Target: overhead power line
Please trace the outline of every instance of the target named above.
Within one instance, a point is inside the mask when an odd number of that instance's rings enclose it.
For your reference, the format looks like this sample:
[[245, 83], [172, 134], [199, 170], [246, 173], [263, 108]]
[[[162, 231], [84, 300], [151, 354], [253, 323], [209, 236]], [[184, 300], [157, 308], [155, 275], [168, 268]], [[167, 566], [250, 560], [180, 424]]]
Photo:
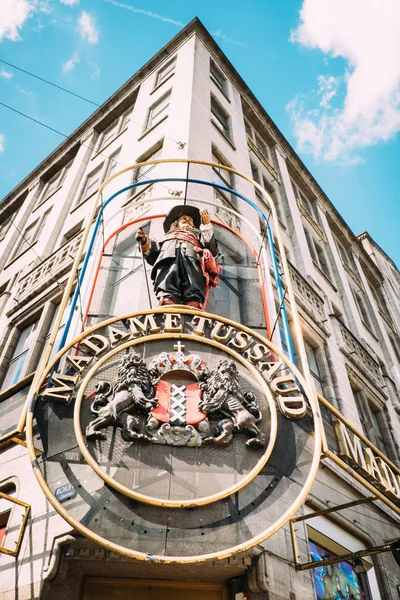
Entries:
[[[89, 103], [97, 107], [101, 107], [101, 105], [94, 102], [80, 95], [54, 83], [31, 72], [23, 69], [4, 60], [0, 58], [0, 62], [18, 70], [64, 92], [74, 96]], [[40, 124], [49, 129], [65, 137], [69, 137], [68, 136], [46, 125], [23, 113], [18, 113], [33, 121]], [[178, 144], [180, 150], [187, 144], [182, 144], [182, 142], [178, 141], [173, 138], [162, 133], [158, 133], [159, 137], [164, 137]], [[8, 108], [16, 113], [20, 112], [2, 103], [0, 103]], [[133, 120], [134, 119], [130, 119], [132, 123], [142, 126], [143, 124]]]
[[58, 89], [78, 98], [87, 102], [97, 107], [101, 106], [93, 101], [67, 89], [52, 82], [29, 71], [25, 70], [2, 59], [0, 59], [0, 62], [10, 67], [20, 71], [30, 76], [48, 84]]
[[66, 138], [70, 137], [69, 136], [50, 126], [20, 111], [0, 101], [0, 105], [26, 118], [46, 128], [51, 131], [52, 131]]

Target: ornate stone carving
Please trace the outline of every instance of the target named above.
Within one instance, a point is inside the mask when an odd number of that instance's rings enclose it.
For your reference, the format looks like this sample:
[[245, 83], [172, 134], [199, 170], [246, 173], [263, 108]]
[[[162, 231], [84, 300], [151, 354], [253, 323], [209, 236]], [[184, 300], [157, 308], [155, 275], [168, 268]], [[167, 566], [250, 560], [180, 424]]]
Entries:
[[175, 354], [162, 353], [153, 360], [148, 368], [138, 354], [132, 353], [125, 356], [119, 363], [117, 382], [113, 383], [104, 381], [97, 384], [94, 400], [91, 405], [91, 412], [95, 418], [86, 428], [86, 439], [106, 439], [105, 429], [110, 426], [120, 428], [122, 438], [126, 441], [141, 441], [178, 446], [198, 447], [205, 443], [212, 443], [222, 446], [229, 445], [235, 434], [242, 433], [249, 438], [245, 444], [249, 447], [264, 447], [266, 438], [257, 425], [262, 418], [255, 394], [251, 392], [242, 392], [237, 367], [233, 360], [227, 359], [220, 360], [216, 367], [209, 373], [206, 363], [196, 354], [184, 355], [184, 346], [179, 342], [175, 346]]
[[18, 301], [25, 300], [30, 296], [37, 293], [42, 288], [48, 285], [51, 280], [55, 280], [69, 268], [72, 264], [82, 238], [83, 231], [70, 240], [26, 275], [19, 279], [18, 288], [14, 298]]
[[296, 296], [299, 298], [300, 302], [304, 303], [315, 316], [321, 321], [325, 319], [324, 306], [323, 300], [314, 290], [311, 286], [295, 268], [290, 262], [289, 264], [289, 269], [291, 278]]

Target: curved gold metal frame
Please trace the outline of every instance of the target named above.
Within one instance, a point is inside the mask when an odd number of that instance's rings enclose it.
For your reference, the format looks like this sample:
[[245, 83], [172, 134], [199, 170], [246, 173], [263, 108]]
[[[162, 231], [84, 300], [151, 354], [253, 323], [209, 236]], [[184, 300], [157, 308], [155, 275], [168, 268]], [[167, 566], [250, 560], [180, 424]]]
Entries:
[[[193, 508], [206, 505], [223, 499], [241, 490], [257, 476], [266, 464], [272, 452], [275, 443], [277, 430], [277, 410], [270, 391], [265, 381], [256, 369], [241, 356], [233, 350], [213, 340], [206, 339], [195, 335], [175, 333], [147, 335], [135, 340], [131, 340], [112, 350], [98, 361], [90, 370], [82, 382], [76, 399], [74, 411], [74, 425], [75, 435], [80, 449], [87, 462], [98, 475], [109, 485], [118, 491], [135, 500], [156, 506], [167, 508]], [[190, 500], [163, 500], [134, 491], [121, 484], [105, 473], [91, 455], [85, 443], [80, 422], [80, 411], [85, 390], [87, 385], [101, 366], [115, 354], [128, 348], [139, 344], [166, 338], [171, 339], [185, 339], [202, 343], [216, 347], [234, 357], [245, 366], [258, 381], [262, 387], [267, 398], [271, 417], [271, 430], [268, 444], [263, 455], [252, 470], [236, 484], [218, 493], [201, 498]]]
[[[109, 541], [96, 534], [73, 517], [54, 496], [48, 486], [39, 467], [33, 443], [33, 413], [36, 402], [36, 395], [51, 368], [59, 361], [63, 354], [84, 337], [97, 330], [98, 324], [79, 336], [56, 355], [40, 377], [33, 391], [35, 395], [32, 400], [27, 417], [27, 440], [28, 450], [34, 473], [43, 492], [50, 503], [65, 520], [80, 533], [104, 547], [127, 557], [143, 561], [148, 561], [167, 564], [176, 563], [183, 564], [196, 563], [211, 560], [221, 560], [247, 550], [261, 543], [285, 525], [304, 502], [311, 488], [318, 470], [320, 460], [321, 438], [321, 418], [319, 414], [315, 391], [310, 387], [296, 366], [291, 364], [281, 350], [275, 347], [261, 335], [240, 324], [241, 329], [272, 349], [292, 371], [303, 387], [312, 408], [314, 425], [314, 452], [309, 473], [301, 491], [293, 503], [279, 519], [271, 526], [253, 538], [243, 543], [219, 552], [193, 556], [159, 556], [151, 555], [124, 547]], [[185, 307], [175, 306], [177, 307], [163, 307], [156, 309], [139, 312], [134, 314], [146, 316], [145, 315], [159, 312], [164, 313], [173, 313], [178, 311], [183, 314], [198, 315], [208, 317], [214, 317], [209, 313], [201, 312]], [[102, 327], [131, 316], [130, 314], [110, 319], [102, 323]], [[219, 320], [229, 325], [237, 325], [236, 323], [225, 318], [217, 316]]]
[[292, 315], [302, 369], [310, 388], [313, 388], [312, 377], [308, 365], [301, 329], [300, 321], [297, 312], [295, 296], [291, 281], [284, 245], [280, 233], [280, 228], [276, 209], [271, 197], [260, 184], [235, 169], [212, 162], [188, 159], [162, 159], [153, 161], [144, 161], [125, 168], [114, 174], [100, 186], [91, 212], [82, 226], [83, 234], [71, 271], [69, 279], [65, 287], [59, 310], [46, 348], [39, 366], [36, 372], [27, 401], [27, 408], [34, 391], [41, 371], [48, 363], [57, 334], [59, 326], [75, 281], [78, 269], [89, 235], [92, 223], [102, 200], [103, 190], [115, 179], [125, 173], [144, 166], [150, 165], [171, 163], [194, 164], [218, 168], [236, 175], [252, 184], [262, 195], [270, 209], [275, 227], [280, 256], [287, 283], [287, 292], [292, 310]]

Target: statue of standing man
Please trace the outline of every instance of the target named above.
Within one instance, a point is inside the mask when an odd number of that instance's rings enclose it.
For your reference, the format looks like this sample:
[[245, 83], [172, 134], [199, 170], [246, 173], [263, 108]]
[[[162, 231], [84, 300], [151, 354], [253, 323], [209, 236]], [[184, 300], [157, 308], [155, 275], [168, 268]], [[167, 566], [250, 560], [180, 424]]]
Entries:
[[218, 276], [222, 268], [216, 260], [218, 249], [208, 209], [200, 210], [196, 207], [187, 205], [177, 205], [166, 216], [163, 225], [165, 235], [159, 242], [146, 236], [142, 228], [137, 229], [136, 239], [141, 245], [144, 257], [148, 264], [152, 265], [151, 276], [153, 282], [154, 290], [160, 305], [181, 304], [203, 309], [207, 299], [209, 287], [215, 287], [219, 284]]

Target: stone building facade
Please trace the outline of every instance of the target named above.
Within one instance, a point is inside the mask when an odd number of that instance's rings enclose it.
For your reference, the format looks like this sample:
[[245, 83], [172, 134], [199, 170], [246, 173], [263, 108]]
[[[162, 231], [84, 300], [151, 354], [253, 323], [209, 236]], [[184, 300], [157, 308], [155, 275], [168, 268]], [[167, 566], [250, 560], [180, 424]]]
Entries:
[[[279, 232], [290, 272], [280, 269], [283, 289], [292, 283], [310, 372], [316, 392], [330, 404], [389, 460], [395, 474], [399, 463], [400, 425], [400, 276], [395, 264], [367, 234], [354, 234], [201, 23], [197, 19], [188, 25], [25, 178], [0, 204], [0, 493], [0, 545], [13, 552], [0, 554], [0, 587], [2, 599], [140, 597], [248, 598], [272, 600], [339, 597], [328, 586], [342, 586], [342, 597], [388, 600], [399, 597], [400, 573], [390, 550], [362, 558], [362, 574], [354, 576], [357, 557], [346, 560], [346, 567], [296, 568], [289, 522], [254, 547], [221, 559], [197, 563], [141, 561], [121, 555], [82, 536], [52, 506], [35, 478], [25, 442], [26, 399], [37, 368], [43, 369], [43, 355], [59, 312], [60, 302], [83, 235], [94, 228], [92, 208], [101, 184], [121, 171], [104, 191], [102, 201], [123, 189], [115, 205], [106, 205], [92, 250], [87, 272], [80, 286], [77, 307], [71, 314], [67, 305], [58, 327], [53, 356], [67, 326], [69, 342], [79, 335], [83, 327], [97, 326], [107, 319], [152, 308], [157, 305], [132, 232], [122, 226], [138, 219], [150, 236], [160, 237], [162, 220], [148, 217], [164, 214], [184, 197], [191, 203], [207, 206], [212, 214], [225, 265], [220, 286], [210, 293], [207, 310], [265, 335], [257, 262], [267, 245], [265, 226], [254, 206], [269, 216], [268, 202], [250, 180], [260, 184], [272, 198], [279, 219], [271, 224], [273, 238]], [[294, 523], [300, 563], [382, 547], [399, 537], [398, 513], [380, 500], [365, 502], [372, 492], [323, 453], [317, 477], [297, 515], [311, 517]], [[296, 359], [300, 353], [293, 331], [293, 309], [287, 296], [281, 304], [271, 261], [263, 274], [273, 342], [286, 354], [288, 350], [281, 309], [284, 304], [293, 335], [293, 349]], [[334, 414], [320, 404], [329, 449], [338, 455]], [[231, 230], [239, 232], [257, 252], [245, 257]], [[312, 513], [353, 502], [360, 504], [312, 518]], [[205, 164], [186, 163], [188, 159], [228, 166], [249, 178]], [[161, 159], [180, 160], [130, 169], [132, 164]], [[115, 244], [102, 252], [102, 245], [118, 230]], [[59, 480], [55, 494], [61, 497], [64, 480]], [[242, 202], [230, 189], [249, 199], [252, 204]], [[45, 453], [40, 440], [37, 461]]]

